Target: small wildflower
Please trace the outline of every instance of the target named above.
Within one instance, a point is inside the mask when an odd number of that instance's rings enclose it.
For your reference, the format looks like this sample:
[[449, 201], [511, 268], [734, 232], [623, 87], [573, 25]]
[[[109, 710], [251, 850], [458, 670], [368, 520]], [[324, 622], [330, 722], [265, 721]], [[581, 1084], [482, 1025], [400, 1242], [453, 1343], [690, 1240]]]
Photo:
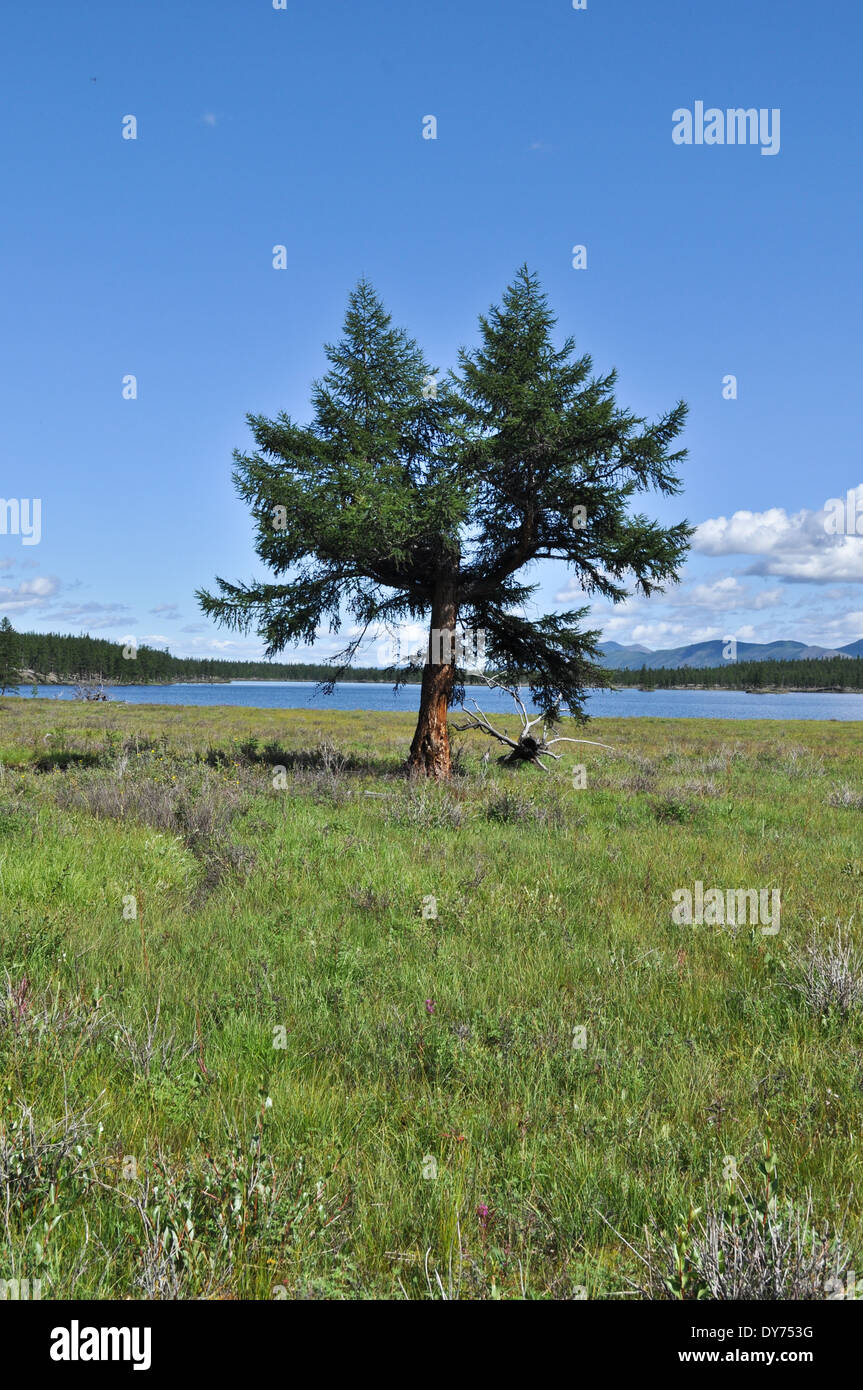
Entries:
[[425, 1002], [426, 1013], [430, 1015], [434, 1014], [435, 1010], [435, 1002], [428, 998]]

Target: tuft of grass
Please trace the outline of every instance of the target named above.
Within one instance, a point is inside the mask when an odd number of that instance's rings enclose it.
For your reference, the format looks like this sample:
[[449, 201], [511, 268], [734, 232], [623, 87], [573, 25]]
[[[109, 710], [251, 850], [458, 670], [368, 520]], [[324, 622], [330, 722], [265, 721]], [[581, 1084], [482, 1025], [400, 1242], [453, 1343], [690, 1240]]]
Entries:
[[505, 825], [531, 824], [558, 828], [565, 824], [566, 814], [561, 798], [537, 793], [530, 795], [510, 787], [506, 787], [501, 791], [490, 797], [485, 805], [485, 816], [488, 821]]
[[463, 801], [447, 789], [415, 783], [410, 783], [403, 795], [390, 803], [387, 818], [388, 823], [395, 826], [405, 826], [424, 831], [459, 829], [466, 820], [467, 809]]
[[840, 924], [834, 937], [826, 942], [817, 938], [810, 939], [802, 949], [797, 949], [792, 956], [789, 986], [800, 994], [811, 1011], [822, 1018], [834, 1013], [844, 1019], [857, 1010], [863, 1002], [863, 951], [845, 935]]
[[810, 1193], [801, 1205], [779, 1197], [776, 1161], [766, 1140], [759, 1168], [760, 1186], [757, 1190], [730, 1183], [724, 1202], [709, 1201], [706, 1210], [691, 1209], [685, 1221], [678, 1224], [673, 1238], [663, 1237], [642, 1256], [645, 1274], [639, 1287], [643, 1297], [657, 1299], [732, 1301], [825, 1301], [847, 1286], [852, 1256], [841, 1230], [831, 1230], [829, 1223], [815, 1223]]
[[858, 792], [847, 785], [834, 788], [827, 800], [828, 805], [835, 808], [859, 810], [863, 808], [863, 792]]

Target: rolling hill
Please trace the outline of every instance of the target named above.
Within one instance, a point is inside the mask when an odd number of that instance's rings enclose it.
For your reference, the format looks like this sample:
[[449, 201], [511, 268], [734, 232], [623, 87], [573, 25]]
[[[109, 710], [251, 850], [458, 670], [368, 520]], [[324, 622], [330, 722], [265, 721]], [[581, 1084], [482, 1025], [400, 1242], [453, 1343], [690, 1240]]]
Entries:
[[[607, 670], [636, 669], [691, 669], [714, 668], [728, 664], [722, 653], [727, 643], [719, 639], [675, 648], [652, 651], [641, 645], [625, 646], [612, 641], [598, 644]], [[737, 662], [765, 660], [789, 661], [810, 659], [863, 656], [863, 638], [841, 648], [829, 649], [794, 641], [778, 641], [765, 644], [737, 642]]]

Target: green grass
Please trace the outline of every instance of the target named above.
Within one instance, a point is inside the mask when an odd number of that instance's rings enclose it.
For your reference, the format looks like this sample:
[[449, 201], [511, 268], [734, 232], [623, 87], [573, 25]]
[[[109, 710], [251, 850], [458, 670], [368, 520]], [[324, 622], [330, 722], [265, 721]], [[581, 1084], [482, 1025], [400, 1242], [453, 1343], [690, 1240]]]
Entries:
[[[461, 739], [460, 772], [450, 787], [411, 787], [398, 771], [412, 732], [410, 716], [64, 704], [27, 700], [0, 706], [0, 1132], [0, 1170], [13, 1199], [0, 1224], [0, 1278], [42, 1278], [42, 1297], [529, 1297], [618, 1296], [642, 1278], [638, 1250], [723, 1193], [723, 1165], [733, 1156], [743, 1184], [756, 1185], [765, 1139], [778, 1160], [781, 1195], [836, 1224], [861, 1258], [863, 1026], [858, 1012], [816, 1014], [787, 983], [797, 952], [841, 923], [857, 942], [863, 897], [861, 728], [851, 723], [596, 720], [587, 733], [615, 749], [577, 748], [549, 775], [482, 767], [479, 737]], [[708, 886], [781, 889], [781, 932], [672, 924], [672, 892], [701, 880]], [[572, 788], [574, 762], [587, 765], [587, 789]]]

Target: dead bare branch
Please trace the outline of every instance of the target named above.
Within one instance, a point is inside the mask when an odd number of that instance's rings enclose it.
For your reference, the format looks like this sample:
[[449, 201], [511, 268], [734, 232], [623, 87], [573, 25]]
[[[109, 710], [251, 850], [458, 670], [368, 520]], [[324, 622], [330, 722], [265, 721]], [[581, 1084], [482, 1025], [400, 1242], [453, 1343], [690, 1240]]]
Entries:
[[[543, 714], [530, 718], [524, 701], [518, 688], [507, 685], [501, 679], [481, 673], [481, 677], [490, 690], [499, 690], [510, 696], [516, 707], [522, 726], [518, 739], [514, 740], [494, 727], [475, 699], [471, 699], [472, 710], [468, 710], [462, 702], [461, 708], [468, 722], [452, 726], [460, 732], [475, 730], [507, 746], [511, 751], [497, 760], [502, 764], [513, 766], [529, 763], [548, 773], [549, 769], [542, 760], [546, 757], [558, 762], [564, 754], [551, 751], [552, 745], [562, 742], [585, 744], [614, 751], [610, 746], [597, 741], [558, 735], [550, 738]], [[535, 737], [531, 731], [542, 721], [542, 737]]]

